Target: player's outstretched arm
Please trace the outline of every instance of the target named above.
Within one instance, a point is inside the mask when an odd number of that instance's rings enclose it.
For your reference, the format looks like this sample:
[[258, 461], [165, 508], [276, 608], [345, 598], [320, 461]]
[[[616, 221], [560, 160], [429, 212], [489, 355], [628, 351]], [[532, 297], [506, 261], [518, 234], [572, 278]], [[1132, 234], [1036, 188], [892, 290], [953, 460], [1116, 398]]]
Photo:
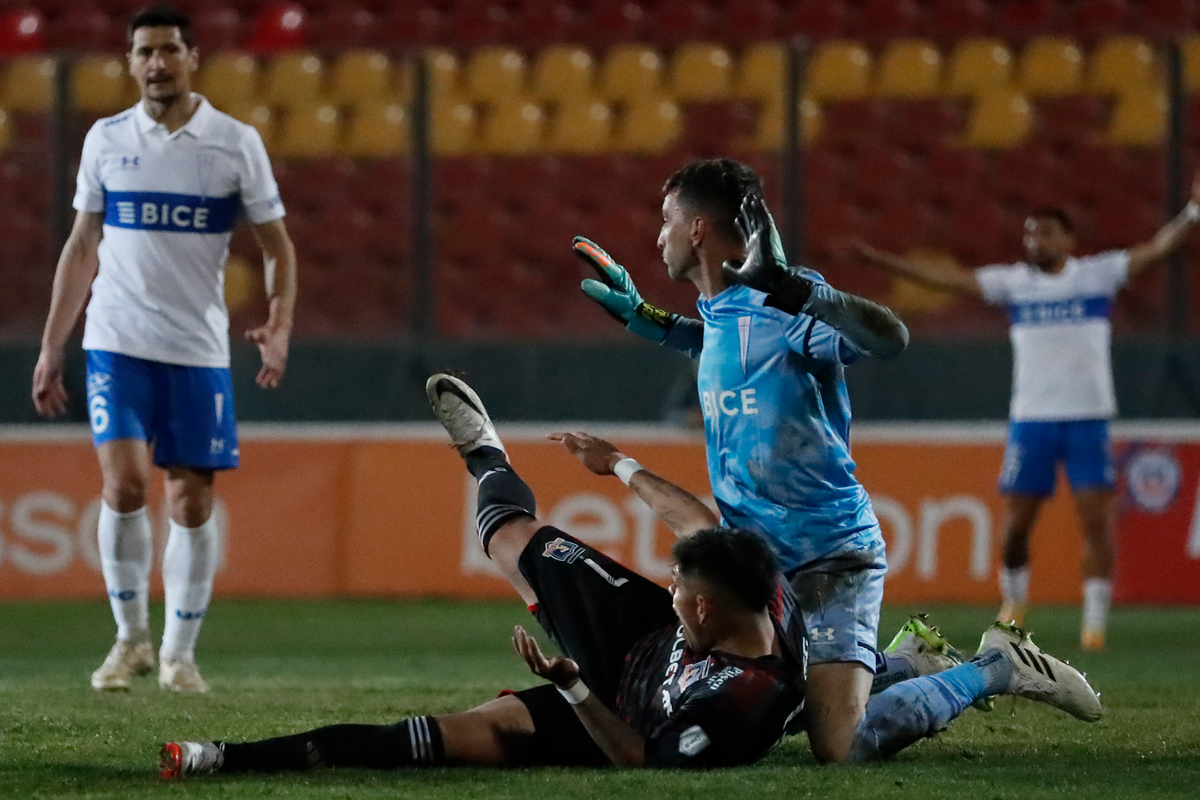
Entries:
[[1184, 209], [1158, 231], [1152, 239], [1129, 249], [1128, 277], [1132, 278], [1149, 267], [1159, 263], [1178, 249], [1185, 241], [1191, 230], [1200, 219], [1200, 174], [1193, 181], [1191, 199]]
[[103, 213], [79, 211], [76, 216], [73, 226], [59, 259], [53, 283], [51, 303], [44, 329], [38, 361], [33, 374], [32, 396], [36, 410], [40, 415], [50, 418], [61, 416], [65, 411], [69, 396], [63, 384], [64, 347], [83, 307], [89, 288], [98, 268], [98, 247], [103, 235]]
[[719, 521], [714, 513], [692, 494], [644, 468], [618, 450], [609, 442], [582, 432], [574, 434], [562, 432], [549, 434], [548, 439], [559, 442], [595, 475], [618, 475], [678, 537], [683, 538], [697, 531], [717, 525]]
[[258, 345], [262, 362], [256, 381], [262, 388], [276, 388], [286, 369], [297, 289], [297, 267], [295, 249], [282, 218], [251, 227], [263, 253], [269, 308], [268, 320], [264, 325], [246, 332], [246, 339]]
[[982, 289], [972, 273], [933, 263], [919, 262], [907, 259], [901, 256], [876, 249], [860, 239], [850, 239], [842, 248], [845, 255], [855, 257], [868, 265], [899, 276], [936, 288], [981, 298], [983, 297]]

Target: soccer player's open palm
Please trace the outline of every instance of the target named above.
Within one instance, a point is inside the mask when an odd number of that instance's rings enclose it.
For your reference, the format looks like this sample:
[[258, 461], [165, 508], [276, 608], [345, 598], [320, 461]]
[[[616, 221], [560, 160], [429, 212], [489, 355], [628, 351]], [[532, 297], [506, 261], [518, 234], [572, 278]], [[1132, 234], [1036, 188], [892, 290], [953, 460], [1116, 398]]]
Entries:
[[521, 625], [514, 626], [513, 641], [514, 648], [525, 661], [532, 673], [549, 680], [557, 686], [568, 688], [580, 677], [580, 668], [574, 660], [559, 656], [548, 658], [544, 656], [536, 640]]

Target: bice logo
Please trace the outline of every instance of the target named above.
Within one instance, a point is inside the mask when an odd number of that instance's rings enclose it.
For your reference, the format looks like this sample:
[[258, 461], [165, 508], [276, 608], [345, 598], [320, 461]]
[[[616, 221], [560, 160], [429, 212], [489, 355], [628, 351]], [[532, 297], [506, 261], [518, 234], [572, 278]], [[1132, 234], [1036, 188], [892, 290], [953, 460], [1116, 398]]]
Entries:
[[566, 563], [573, 563], [584, 551], [580, 545], [566, 541], [560, 537], [547, 543], [544, 549], [543, 556]]

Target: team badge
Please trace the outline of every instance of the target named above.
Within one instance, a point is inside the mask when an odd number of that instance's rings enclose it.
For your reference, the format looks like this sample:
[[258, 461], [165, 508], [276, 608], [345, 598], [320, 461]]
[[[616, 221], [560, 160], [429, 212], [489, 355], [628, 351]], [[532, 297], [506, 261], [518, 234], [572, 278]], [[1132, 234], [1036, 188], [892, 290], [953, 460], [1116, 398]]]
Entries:
[[547, 543], [544, 549], [543, 556], [566, 563], [573, 563], [584, 551], [580, 545], [565, 540], [560, 537]]
[[679, 753], [685, 756], [693, 757], [705, 749], [710, 743], [710, 739], [704, 731], [698, 724], [687, 729], [681, 734], [679, 742]]
[[710, 670], [711, 659], [705, 659], [705, 660], [687, 665], [683, 669], [679, 678], [679, 682], [680, 692], [684, 691], [693, 684], [707, 677]]
[[1172, 450], [1167, 448], [1148, 448], [1137, 451], [1129, 461], [1126, 470], [1128, 492], [1134, 503], [1140, 510], [1156, 514], [1164, 513], [1172, 506], [1180, 490], [1182, 475], [1181, 467]]

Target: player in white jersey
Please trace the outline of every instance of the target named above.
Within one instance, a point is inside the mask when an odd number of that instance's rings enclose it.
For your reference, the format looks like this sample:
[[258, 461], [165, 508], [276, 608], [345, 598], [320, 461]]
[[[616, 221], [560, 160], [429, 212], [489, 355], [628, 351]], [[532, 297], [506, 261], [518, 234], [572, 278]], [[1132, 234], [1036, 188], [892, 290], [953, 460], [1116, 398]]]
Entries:
[[1056, 464], [1063, 462], [1084, 533], [1084, 609], [1080, 643], [1084, 649], [1102, 650], [1110, 602], [1115, 514], [1115, 477], [1107, 422], [1117, 413], [1110, 358], [1110, 316], [1112, 299], [1125, 283], [1176, 250], [1200, 217], [1200, 180], [1195, 182], [1188, 206], [1145, 244], [1085, 257], [1072, 256], [1075, 243], [1072, 222], [1065, 212], [1052, 208], [1037, 210], [1025, 220], [1026, 262], [989, 266], [970, 272], [884, 253], [860, 241], [851, 242], [850, 251], [874, 267], [942, 289], [974, 296], [1009, 309], [1014, 360], [1010, 431], [999, 485], [1006, 502], [1003, 567], [998, 575], [1003, 597], [1000, 620], [1022, 623], [1027, 607], [1030, 532], [1043, 502], [1054, 493]]
[[74, 201], [77, 216], [57, 266], [50, 309], [33, 378], [33, 400], [40, 415], [60, 417], [69, 398], [63, 384], [63, 350], [90, 290], [84, 335], [89, 415], [103, 481], [98, 533], [102, 570], [118, 629], [116, 643], [90, 681], [95, 689], [127, 689], [132, 677], [152, 671], [156, 659], [150, 644], [147, 598], [153, 548], [145, 504], [151, 461], [164, 470], [170, 530], [163, 557], [166, 621], [159, 657], [159, 685], [172, 691], [203, 692], [209, 688], [195, 665], [194, 648], [210, 598], [219, 552], [216, 521], [212, 518], [214, 471], [237, 467], [238, 454], [229, 363], [228, 316], [223, 297], [224, 270], [232, 228], [241, 214], [247, 218], [264, 254], [270, 305], [268, 322], [245, 335], [259, 347], [263, 365], [256, 380], [264, 389], [277, 386], [286, 366], [296, 288], [295, 252], [283, 221], [284, 212], [262, 140], [254, 129], [220, 113], [190, 88], [199, 61], [188, 18], [172, 8], [156, 7], [136, 14], [129, 27], [129, 69], [142, 95], [135, 108], [96, 123], [85, 138]]

